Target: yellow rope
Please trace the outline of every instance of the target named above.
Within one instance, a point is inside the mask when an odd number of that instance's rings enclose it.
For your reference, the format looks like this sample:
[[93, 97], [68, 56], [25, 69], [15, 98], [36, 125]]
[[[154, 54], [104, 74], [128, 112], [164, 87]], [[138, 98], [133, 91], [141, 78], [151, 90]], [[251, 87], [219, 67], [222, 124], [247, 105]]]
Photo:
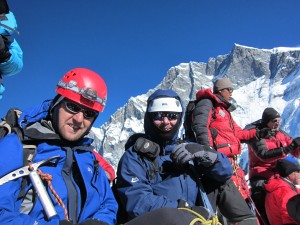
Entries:
[[185, 210], [195, 215], [196, 216], [198, 217], [194, 219], [190, 222], [190, 224], [188, 225], [193, 225], [197, 222], [199, 222], [203, 225], [223, 225], [218, 221], [218, 217], [216, 215], [212, 216], [213, 217], [209, 220], [206, 220], [203, 216], [196, 212], [190, 209], [186, 208], [179, 208], [177, 209]]

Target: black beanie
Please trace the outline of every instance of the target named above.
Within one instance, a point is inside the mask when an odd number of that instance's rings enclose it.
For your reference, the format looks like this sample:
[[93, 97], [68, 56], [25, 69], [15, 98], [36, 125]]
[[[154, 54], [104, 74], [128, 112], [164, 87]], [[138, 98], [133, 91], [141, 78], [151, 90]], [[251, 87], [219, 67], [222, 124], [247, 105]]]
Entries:
[[278, 160], [277, 163], [276, 168], [281, 177], [286, 177], [292, 173], [296, 171], [300, 172], [300, 165], [299, 167], [298, 163], [295, 163], [287, 159], [280, 159], [282, 160]]
[[268, 124], [268, 122], [276, 118], [279, 118], [280, 116], [280, 115], [274, 108], [268, 107], [270, 108], [266, 108], [263, 113], [262, 116], [262, 124], [266, 124], [264, 125]]

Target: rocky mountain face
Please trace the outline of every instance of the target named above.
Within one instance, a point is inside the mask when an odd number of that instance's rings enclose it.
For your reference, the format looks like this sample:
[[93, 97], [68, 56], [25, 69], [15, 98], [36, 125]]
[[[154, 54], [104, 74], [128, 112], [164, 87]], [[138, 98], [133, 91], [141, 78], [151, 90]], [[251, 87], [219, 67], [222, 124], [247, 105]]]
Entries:
[[[300, 48], [287, 48], [259, 49], [235, 44], [231, 52], [226, 55], [221, 55], [215, 58], [210, 58], [207, 63], [201, 62], [196, 62], [182, 63], [169, 69], [165, 77], [160, 84], [147, 92], [138, 96], [130, 98], [126, 104], [115, 112], [107, 122], [99, 128], [93, 128], [93, 134], [91, 134], [95, 139], [94, 143], [99, 151], [104, 153], [104, 157], [116, 168], [119, 160], [124, 151], [124, 146], [129, 136], [138, 132], [143, 132], [143, 119], [146, 106], [146, 101], [149, 95], [153, 93], [156, 89], [171, 89], [177, 92], [182, 99], [185, 105], [192, 99], [195, 99], [196, 92], [202, 88], [211, 88], [214, 80], [220, 77], [227, 77], [231, 80], [235, 87], [233, 97], [237, 108], [232, 114], [235, 120], [242, 128], [249, 123], [261, 118], [262, 113], [265, 108], [271, 106], [281, 113], [283, 118], [282, 128], [289, 133], [292, 137], [300, 136], [300, 110], [299, 106], [300, 92]], [[243, 154], [246, 155], [246, 149]]]

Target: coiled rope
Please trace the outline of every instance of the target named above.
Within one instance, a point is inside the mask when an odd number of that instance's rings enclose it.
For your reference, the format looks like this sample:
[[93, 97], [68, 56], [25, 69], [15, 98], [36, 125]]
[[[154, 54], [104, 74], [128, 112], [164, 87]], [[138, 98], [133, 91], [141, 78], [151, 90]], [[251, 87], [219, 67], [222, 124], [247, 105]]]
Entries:
[[[51, 182], [53, 177], [49, 174], [45, 174], [39, 169], [37, 169], [37, 173], [38, 173], [41, 179], [47, 182], [48, 186], [52, 193], [55, 199], [59, 206], [61, 206], [63, 208], [65, 217], [66, 220], [69, 221], [68, 212], [66, 207], [62, 200], [53, 187]], [[29, 170], [32, 171], [34, 170], [30, 162], [29, 166]]]
[[177, 209], [184, 210], [185, 210], [195, 215], [198, 218], [193, 219], [190, 223], [189, 225], [193, 225], [197, 222], [199, 222], [203, 225], [223, 225], [218, 221], [218, 217], [216, 215], [212, 216], [210, 220], [205, 219], [203, 216], [196, 212], [188, 208], [179, 208]]

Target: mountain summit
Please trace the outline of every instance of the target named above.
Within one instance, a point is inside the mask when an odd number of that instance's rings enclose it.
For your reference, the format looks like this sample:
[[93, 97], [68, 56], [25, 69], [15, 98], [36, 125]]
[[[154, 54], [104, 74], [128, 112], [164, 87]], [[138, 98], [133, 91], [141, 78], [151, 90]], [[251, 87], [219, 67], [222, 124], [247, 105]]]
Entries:
[[271, 49], [259, 49], [235, 44], [229, 54], [217, 56], [216, 58], [210, 58], [207, 63], [201, 62], [196, 62], [182, 63], [169, 69], [161, 83], [146, 93], [135, 97], [131, 97], [125, 105], [119, 109], [111, 116], [110, 120], [100, 127], [92, 129], [95, 139], [94, 144], [98, 149], [100, 153], [104, 152], [104, 155], [112, 164], [116, 168], [119, 160], [123, 153], [125, 143], [130, 135], [139, 132], [143, 132], [143, 119], [146, 106], [146, 101], [149, 95], [153, 93], [156, 89], [171, 89], [177, 92], [182, 99], [185, 106], [189, 100], [195, 99], [196, 92], [202, 88], [211, 88], [214, 80], [220, 77], [228, 77], [235, 86], [233, 96], [237, 108], [232, 114], [235, 120], [242, 128], [246, 125], [261, 118], [263, 110], [267, 107], [272, 107], [282, 114], [283, 119], [281, 128], [294, 137], [300, 136], [300, 109], [299, 105], [300, 93], [300, 48], [286, 48], [282, 47]]

